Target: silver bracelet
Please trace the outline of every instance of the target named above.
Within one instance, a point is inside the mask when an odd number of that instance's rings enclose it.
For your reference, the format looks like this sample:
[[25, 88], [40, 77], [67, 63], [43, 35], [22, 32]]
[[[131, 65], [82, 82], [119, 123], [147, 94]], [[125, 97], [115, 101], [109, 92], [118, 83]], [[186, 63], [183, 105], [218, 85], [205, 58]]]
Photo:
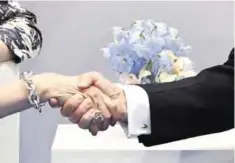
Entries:
[[32, 72], [23, 72], [21, 75], [21, 79], [25, 82], [26, 86], [29, 91], [29, 94], [28, 99], [30, 104], [37, 110], [41, 113], [42, 111], [42, 106], [44, 106], [44, 104], [40, 104], [40, 98], [38, 94], [35, 89], [35, 86], [31, 78], [32, 74]]

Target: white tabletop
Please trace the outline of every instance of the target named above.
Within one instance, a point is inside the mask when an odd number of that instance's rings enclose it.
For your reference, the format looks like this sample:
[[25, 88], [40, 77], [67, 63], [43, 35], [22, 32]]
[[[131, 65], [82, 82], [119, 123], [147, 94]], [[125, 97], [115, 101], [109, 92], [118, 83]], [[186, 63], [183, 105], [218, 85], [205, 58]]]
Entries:
[[[16, 115], [9, 116], [0, 120], [0, 163], [18, 163], [19, 161], [19, 114], [14, 114]], [[15, 63], [11, 62], [6, 62], [4, 63], [0, 63], [0, 84], [1, 86], [10, 82], [14, 80], [18, 79], [19, 75], [18, 67]]]
[[71, 124], [60, 124], [58, 126], [56, 134], [52, 148], [52, 150], [77, 150], [92, 149], [103, 150], [107, 149], [112, 150], [112, 149], [117, 150], [131, 150], [129, 149], [138, 150], [146, 149], [151, 150], [197, 150], [222, 149], [234, 149], [234, 130], [232, 130], [216, 134], [214, 134], [193, 138], [174, 142], [147, 148], [140, 144], [137, 139], [128, 139], [119, 124], [114, 127], [110, 127], [106, 132], [101, 132], [95, 137], [91, 135], [88, 131], [80, 129], [77, 125]]
[[[118, 160], [122, 159], [122, 162], [124, 162], [130, 158], [134, 159], [136, 163], [139, 160], [143, 160], [143, 158], [150, 158], [154, 151], [154, 157], [156, 154], [156, 150], [158, 151], [159, 159], [162, 160], [170, 160], [174, 163], [179, 161], [180, 154], [180, 150], [199, 150], [220, 149], [232, 150], [234, 147], [233, 139], [234, 137], [234, 132], [233, 130], [221, 133], [189, 139], [166, 144], [147, 148], [140, 144], [137, 139], [128, 139], [119, 125], [114, 126], [116, 127], [111, 127], [105, 132], [100, 132], [97, 136], [93, 137], [89, 132], [85, 130], [79, 129], [77, 125], [71, 124], [60, 124], [58, 126], [56, 134], [52, 148], [52, 163], [62, 163], [64, 160], [66, 163], [70, 163], [83, 162], [85, 158], [87, 163], [92, 162], [93, 157], [102, 161], [106, 155], [113, 160]], [[123, 151], [128, 151], [129, 155], [125, 157], [120, 158], [120, 154], [123, 155]], [[87, 150], [92, 151], [92, 156], [87, 155]], [[135, 154], [138, 149], [138, 155]], [[98, 154], [101, 152], [102, 157]]]
[[77, 125], [67, 124], [69, 125], [58, 125], [57, 131], [52, 148], [52, 159], [51, 163], [84, 163], [111, 163], [141, 163], [145, 160], [149, 163], [153, 163], [153, 156], [155, 158], [154, 163], [159, 162], [163, 163], [168, 162], [175, 163], [179, 163], [180, 155], [180, 151], [162, 151], [158, 153], [152, 153], [151, 148], [147, 149], [141, 144], [137, 143], [137, 139], [127, 139], [124, 133], [119, 125], [109, 128], [109, 130], [105, 132], [100, 133], [95, 137], [91, 136], [91, 134], [87, 131], [79, 129]]

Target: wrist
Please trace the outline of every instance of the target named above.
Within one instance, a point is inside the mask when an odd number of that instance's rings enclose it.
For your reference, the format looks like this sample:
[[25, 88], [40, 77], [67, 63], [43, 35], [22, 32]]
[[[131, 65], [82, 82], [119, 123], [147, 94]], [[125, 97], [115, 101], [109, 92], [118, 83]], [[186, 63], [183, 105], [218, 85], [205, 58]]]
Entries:
[[52, 94], [49, 92], [51, 92], [49, 87], [47, 83], [45, 82], [48, 81], [47, 75], [45, 74], [38, 74], [40, 75], [36, 75], [32, 76], [32, 80], [35, 86], [36, 91], [38, 94], [40, 98], [40, 102], [44, 103], [45, 102], [46, 102], [51, 98], [53, 97], [49, 94]]
[[127, 109], [126, 96], [123, 89], [121, 87], [120, 92], [116, 98], [115, 100], [117, 108], [117, 121], [118, 121], [122, 123], [126, 123], [128, 122], [127, 113]]
[[127, 113], [128, 115], [127, 110], [127, 106], [126, 97], [124, 91], [121, 92], [123, 93], [121, 93], [119, 98], [120, 104], [120, 109], [119, 109], [121, 112], [122, 118], [121, 116], [120, 122], [125, 123], [129, 122], [128, 121], [128, 118]]

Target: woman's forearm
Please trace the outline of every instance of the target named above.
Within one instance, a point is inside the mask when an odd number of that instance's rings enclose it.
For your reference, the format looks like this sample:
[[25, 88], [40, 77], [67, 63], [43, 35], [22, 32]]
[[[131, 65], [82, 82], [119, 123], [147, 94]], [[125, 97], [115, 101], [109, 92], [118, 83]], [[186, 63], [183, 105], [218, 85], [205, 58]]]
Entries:
[[[44, 74], [36, 75], [32, 76], [30, 80], [32, 80], [36, 92], [39, 96], [40, 100], [40, 103], [44, 103], [51, 99], [52, 98], [57, 98], [60, 100], [61, 104], [73, 95], [77, 93], [79, 93], [78, 82], [82, 82], [78, 80], [82, 80], [77, 76], [66, 76], [53, 73], [42, 73]], [[28, 99], [30, 91], [28, 89], [26, 83], [22, 80], [18, 80], [11, 83], [4, 85], [0, 86], [0, 119], [4, 117], [24, 110], [32, 107]]]
[[[28, 99], [29, 95], [29, 90], [24, 80], [17, 80], [13, 82], [5, 85], [0, 86], [0, 119], [4, 117], [24, 110], [32, 107]], [[35, 75], [31, 77], [31, 81], [32, 80], [35, 87], [35, 91], [39, 96], [41, 104], [42, 103], [47, 101], [50, 97], [49, 93], [48, 92], [49, 88], [47, 84], [52, 82], [48, 81], [46, 75], [42, 74], [40, 75]], [[48, 83], [44, 84], [46, 80], [47, 82]]]
[[31, 106], [28, 100], [28, 96], [29, 92], [24, 82], [25, 81], [19, 80], [17, 81], [10, 83], [12, 84], [8, 84], [5, 86], [1, 86], [0, 89], [0, 118], [2, 118], [8, 115], [10, 115], [14, 113], [22, 111], [31, 107]]

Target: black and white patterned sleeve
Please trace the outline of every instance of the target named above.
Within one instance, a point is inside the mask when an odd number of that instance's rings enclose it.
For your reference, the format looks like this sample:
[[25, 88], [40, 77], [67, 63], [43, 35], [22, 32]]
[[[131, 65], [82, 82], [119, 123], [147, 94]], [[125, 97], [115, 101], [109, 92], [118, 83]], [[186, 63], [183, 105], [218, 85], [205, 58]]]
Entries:
[[18, 63], [23, 61], [37, 56], [40, 52], [42, 45], [42, 36], [40, 31], [37, 27], [36, 25], [37, 21], [36, 19], [36, 15], [29, 11], [23, 8], [16, 2], [4, 1], [0, 1], [0, 40], [4, 42], [8, 47], [11, 51], [12, 53], [15, 57], [15, 61]]

